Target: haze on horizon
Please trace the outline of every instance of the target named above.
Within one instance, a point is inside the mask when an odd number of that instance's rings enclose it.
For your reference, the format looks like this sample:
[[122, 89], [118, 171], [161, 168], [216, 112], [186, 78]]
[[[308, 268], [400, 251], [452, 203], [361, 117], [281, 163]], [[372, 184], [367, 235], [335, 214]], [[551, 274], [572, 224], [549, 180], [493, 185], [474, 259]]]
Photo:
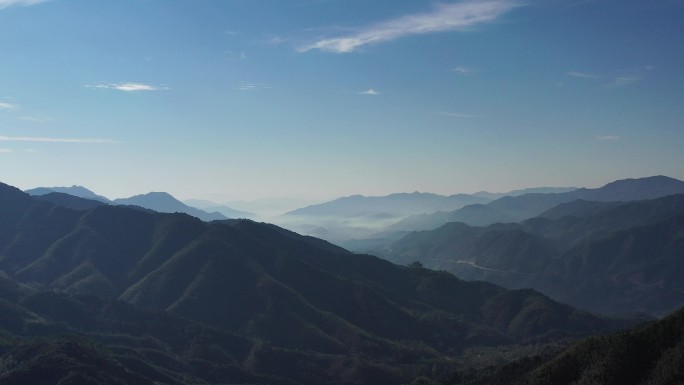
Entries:
[[112, 199], [153, 191], [167, 191], [182, 199], [201, 198], [220, 202], [275, 197], [292, 197], [318, 201], [356, 194], [373, 195], [419, 191], [448, 194], [482, 191], [502, 192], [529, 187], [552, 186], [598, 187], [613, 180], [658, 175], [684, 179], [684, 40], [684, 5], [681, 1], [473, 0], [460, 1], [264, 0], [120, 0], [112, 3], [87, 0], [0, 0], [0, 181], [25, 189], [34, 187], [81, 185]]

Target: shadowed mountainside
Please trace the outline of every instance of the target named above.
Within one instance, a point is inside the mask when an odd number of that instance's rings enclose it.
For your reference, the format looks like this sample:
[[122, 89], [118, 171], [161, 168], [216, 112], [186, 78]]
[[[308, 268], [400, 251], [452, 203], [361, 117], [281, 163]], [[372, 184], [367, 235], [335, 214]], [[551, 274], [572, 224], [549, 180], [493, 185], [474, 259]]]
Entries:
[[[679, 278], [684, 274], [684, 195], [673, 195], [658, 199], [625, 203], [589, 204], [581, 200], [555, 208], [541, 217], [528, 220], [520, 224], [498, 224], [485, 227], [472, 227], [462, 223], [449, 223], [435, 230], [413, 233], [394, 243], [387, 253], [387, 258], [398, 263], [406, 263], [417, 260], [429, 267], [446, 269], [465, 279], [487, 280], [511, 288], [531, 287], [561, 301], [593, 311], [624, 315], [636, 312], [646, 312], [656, 315], [665, 315], [684, 304], [684, 289]], [[572, 208], [577, 208], [578, 216], [566, 215], [554, 219], [558, 213], [570, 214]]]
[[[195, 341], [210, 330], [234, 342], [214, 347], [207, 345], [197, 364], [232, 371], [239, 382], [265, 382], [263, 375], [278, 379], [271, 383], [373, 383], [401, 384], [432, 366], [442, 372], [464, 363], [458, 357], [465, 349], [546, 341], [601, 332], [623, 324], [563, 306], [531, 290], [509, 291], [485, 282], [467, 283], [445, 272], [397, 266], [372, 256], [352, 254], [326, 242], [299, 235], [277, 227], [244, 220], [232, 220], [207, 223], [183, 214], [163, 214], [116, 206], [100, 206], [80, 211], [34, 199], [11, 186], [0, 185], [0, 265], [5, 309], [0, 324], [8, 332], [28, 336], [84, 330], [88, 337], [102, 342], [129, 369], [149, 379], [166, 376], [180, 382], [197, 353], [190, 354], [196, 343], [181, 344], [176, 335]], [[154, 338], [144, 349], [133, 336], [149, 334]], [[211, 371], [190, 373], [214, 384]], [[124, 342], [114, 343], [117, 332], [132, 336]], [[182, 334], [168, 331], [184, 323]]]
[[668, 385], [684, 383], [684, 308], [664, 319], [610, 335], [589, 338], [578, 343], [558, 355], [551, 354], [528, 357], [503, 365], [482, 370], [472, 370], [455, 373], [440, 380], [439, 385], [591, 385], [595, 384], [610, 385]]

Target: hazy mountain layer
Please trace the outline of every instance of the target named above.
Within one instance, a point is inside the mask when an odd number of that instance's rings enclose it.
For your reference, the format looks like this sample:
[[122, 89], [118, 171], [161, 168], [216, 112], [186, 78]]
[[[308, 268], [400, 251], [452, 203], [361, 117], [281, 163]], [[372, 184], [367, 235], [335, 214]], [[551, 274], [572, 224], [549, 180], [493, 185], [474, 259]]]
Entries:
[[257, 215], [253, 213], [245, 211], [238, 210], [230, 207], [226, 205], [221, 205], [211, 201], [191, 199], [183, 202], [185, 204], [189, 206], [209, 212], [217, 212], [223, 215], [228, 218], [255, 219], [257, 219]]
[[442, 210], [454, 210], [469, 204], [489, 202], [491, 199], [464, 194], [445, 196], [435, 194], [414, 192], [415, 193], [399, 193], [386, 196], [369, 197], [358, 195], [341, 198], [325, 203], [310, 206], [292, 211], [285, 215], [297, 215], [353, 217], [387, 213], [396, 216], [404, 216], [412, 214], [431, 212]]
[[128, 205], [137, 206], [163, 213], [174, 213], [176, 212], [189, 214], [204, 221], [221, 220], [228, 219], [227, 217], [217, 212], [208, 212], [186, 205], [169, 194], [164, 192], [152, 192], [146, 194], [138, 195], [128, 198], [115, 199], [112, 203], [119, 205]]
[[618, 180], [596, 189], [578, 189], [570, 192], [545, 194], [537, 193], [526, 194], [518, 196], [506, 196], [483, 205], [471, 205], [449, 212], [438, 212], [430, 215], [410, 216], [386, 228], [385, 231], [409, 231], [430, 230], [449, 222], [461, 222], [475, 226], [485, 226], [495, 223], [507, 223], [518, 222], [538, 216], [559, 205], [577, 200], [608, 202], [617, 201], [627, 201], [653, 199], [669, 195], [684, 193], [684, 182], [679, 180], [663, 176], [655, 176], [646, 178]]
[[45, 195], [51, 193], [61, 193], [87, 199], [94, 200], [106, 203], [111, 202], [108, 198], [98, 195], [92, 191], [82, 186], [77, 186], [76, 185], [69, 187], [40, 187], [24, 191], [29, 194], [34, 196], [38, 196]]

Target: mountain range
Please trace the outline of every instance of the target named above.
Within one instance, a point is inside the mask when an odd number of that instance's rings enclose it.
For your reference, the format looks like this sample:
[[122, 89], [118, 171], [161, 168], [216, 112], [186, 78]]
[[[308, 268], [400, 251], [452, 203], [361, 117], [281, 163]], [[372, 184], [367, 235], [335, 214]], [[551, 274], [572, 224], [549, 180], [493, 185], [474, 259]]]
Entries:
[[[160, 212], [169, 213], [179, 212], [191, 215], [204, 221], [223, 220], [230, 218], [247, 218], [253, 216], [252, 214], [232, 209], [226, 206], [215, 207], [210, 212], [185, 204], [166, 192], [152, 192], [121, 199], [110, 200], [105, 197], [101, 196], [82, 186], [73, 186], [71, 187], [42, 187], [26, 190], [26, 193], [54, 203], [73, 208], [84, 208], [96, 205], [92, 201], [108, 204], [136, 206]], [[74, 197], [83, 199], [76, 199]]]
[[272, 219], [274, 223], [300, 233], [316, 236], [342, 245], [348, 239], [364, 238], [405, 217], [413, 214], [447, 209], [451, 210], [475, 203], [488, 202], [490, 199], [464, 194], [445, 196], [429, 193], [413, 193], [398, 193], [385, 196], [367, 196], [357, 195], [340, 198], [329, 202], [308, 206], [294, 210]]
[[200, 209], [207, 212], [217, 212], [228, 218], [258, 219], [258, 216], [256, 214], [249, 212], [238, 210], [233, 208], [226, 205], [221, 205], [211, 201], [203, 200], [192, 199], [181, 202], [187, 205], [194, 208]]
[[27, 190], [25, 192], [33, 196], [39, 196], [46, 195], [52, 193], [61, 193], [92, 200], [99, 201], [105, 203], [110, 203], [111, 201], [107, 198], [103, 196], [99, 195], [88, 189], [82, 186], [74, 185], [70, 187], [39, 187]]
[[429, 267], [445, 269], [464, 279], [489, 281], [511, 288], [531, 287], [559, 300], [591, 311], [623, 315], [638, 312], [661, 315], [671, 312], [684, 304], [684, 286], [680, 279], [684, 274], [684, 193], [656, 199], [630, 202], [590, 202], [578, 200], [560, 205], [522, 223], [496, 224], [483, 227], [475, 227], [454, 221], [434, 230], [413, 233], [392, 244], [385, 252], [388, 259], [398, 263], [419, 261]]
[[558, 205], [580, 199], [587, 201], [626, 201], [652, 199], [668, 195], [684, 193], [684, 181], [664, 176], [654, 176], [645, 178], [618, 180], [599, 188], [593, 189], [582, 188], [562, 193], [531, 193], [514, 196], [508, 195], [485, 204], [478, 204], [468, 205], [462, 208], [448, 212], [444, 211], [407, 217], [388, 227], [383, 231], [407, 231], [430, 230], [449, 222], [460, 222], [475, 226], [484, 226], [496, 223], [507, 223], [518, 222], [535, 217]]
[[319, 239], [303, 236], [272, 225], [243, 220], [203, 222], [184, 213], [165, 214], [126, 206], [98, 205], [78, 210], [35, 198], [13, 187], [0, 184], [0, 328], [1, 383], [31, 383], [38, 378], [55, 378], [63, 383], [180, 383], [364, 384], [368, 383], [403, 384], [425, 374], [436, 377], [470, 365], [478, 354], [502, 346], [517, 355], [547, 344], [624, 327], [629, 322], [599, 317], [556, 302], [532, 290], [507, 290], [487, 282], [465, 282], [445, 272], [396, 265], [373, 256], [354, 254]]

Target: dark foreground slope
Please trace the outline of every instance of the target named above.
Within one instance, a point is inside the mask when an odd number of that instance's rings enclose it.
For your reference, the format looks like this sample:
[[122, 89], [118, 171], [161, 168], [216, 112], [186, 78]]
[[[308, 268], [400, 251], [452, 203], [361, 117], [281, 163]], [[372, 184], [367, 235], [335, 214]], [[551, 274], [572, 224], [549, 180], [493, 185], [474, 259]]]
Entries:
[[[303, 237], [277, 227], [244, 220], [206, 223], [184, 214], [162, 214], [123, 207], [101, 206], [77, 211], [35, 199], [9, 186], [0, 184], [0, 329], [8, 332], [9, 342], [5, 342], [8, 363], [27, 346], [43, 343], [34, 336], [50, 339], [47, 344], [62, 352], [64, 344], [52, 336], [65, 333], [87, 337], [86, 344], [76, 342], [69, 354], [110, 362], [112, 372], [121, 365], [133, 375], [161, 383], [370, 383], [401, 384], [420, 374], [436, 375], [464, 364], [462, 352], [480, 347], [523, 344], [598, 333], [621, 325], [552, 301], [530, 290], [509, 291], [485, 282], [466, 283], [447, 273], [394, 265], [375, 257], [353, 254], [315, 238]], [[89, 347], [91, 342], [103, 350]]]
[[479, 371], [458, 372], [442, 380], [439, 385], [595, 385], [672, 385], [684, 383], [684, 308], [667, 318], [625, 331], [611, 335], [589, 338], [578, 343], [558, 355], [546, 355], [525, 358], [508, 364]]

